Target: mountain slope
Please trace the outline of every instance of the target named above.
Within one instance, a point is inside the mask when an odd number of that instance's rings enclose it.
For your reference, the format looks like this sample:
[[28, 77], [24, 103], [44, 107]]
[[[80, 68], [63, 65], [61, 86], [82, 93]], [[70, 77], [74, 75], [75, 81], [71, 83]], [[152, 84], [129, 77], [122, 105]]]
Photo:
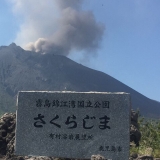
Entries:
[[[146, 116], [160, 117], [160, 103], [152, 100], [146, 97], [129, 87], [119, 81], [104, 73], [86, 67], [71, 60], [66, 57], [58, 55], [48, 54], [41, 55], [41, 54], [24, 50], [12, 43], [9, 47], [0, 47], [0, 94], [1, 98], [0, 103], [1, 110], [6, 111], [11, 111], [15, 110], [15, 103], [16, 96], [18, 91], [23, 90], [53, 90], [51, 91], [59, 90], [82, 91], [89, 91], [112, 92], [124, 92], [131, 93], [132, 103], [132, 108], [139, 108], [142, 114]], [[5, 96], [6, 100], [3, 100]]]

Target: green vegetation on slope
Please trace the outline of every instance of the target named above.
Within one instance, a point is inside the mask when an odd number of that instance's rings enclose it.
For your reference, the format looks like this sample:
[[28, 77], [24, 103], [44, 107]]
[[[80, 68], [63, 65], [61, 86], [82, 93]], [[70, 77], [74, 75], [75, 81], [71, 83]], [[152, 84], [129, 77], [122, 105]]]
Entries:
[[17, 101], [12, 98], [14, 97], [9, 96], [5, 90], [4, 87], [3, 88], [0, 84], [0, 115], [1, 117], [4, 113], [9, 112], [9, 113], [17, 111], [16, 110], [15, 104], [16, 106], [15, 101]]
[[130, 152], [132, 153], [136, 153], [140, 155], [152, 155], [154, 157], [160, 157], [160, 120], [147, 119], [143, 118], [139, 118], [139, 128], [142, 136], [140, 142], [140, 146], [138, 148], [134, 147], [131, 147]]

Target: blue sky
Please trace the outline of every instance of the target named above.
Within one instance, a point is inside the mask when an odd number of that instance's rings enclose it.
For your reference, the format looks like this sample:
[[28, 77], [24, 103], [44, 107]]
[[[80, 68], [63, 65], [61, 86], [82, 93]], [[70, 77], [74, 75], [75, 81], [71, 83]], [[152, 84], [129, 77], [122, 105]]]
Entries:
[[[90, 55], [89, 60], [86, 61], [79, 56], [70, 55], [69, 57], [76, 61], [85, 65], [89, 67], [106, 73], [127, 85], [149, 98], [160, 101], [160, 10], [159, 8], [160, 4], [160, 0], [93, 0], [84, 0], [82, 6], [82, 10], [91, 10], [93, 13], [97, 22], [105, 24], [105, 31], [99, 48], [96, 55], [92, 57]], [[17, 36], [24, 22], [23, 14], [18, 14], [13, 6], [13, 2], [19, 0], [5, 0], [0, 2], [0, 45], [8, 45], [12, 42], [17, 42]]]

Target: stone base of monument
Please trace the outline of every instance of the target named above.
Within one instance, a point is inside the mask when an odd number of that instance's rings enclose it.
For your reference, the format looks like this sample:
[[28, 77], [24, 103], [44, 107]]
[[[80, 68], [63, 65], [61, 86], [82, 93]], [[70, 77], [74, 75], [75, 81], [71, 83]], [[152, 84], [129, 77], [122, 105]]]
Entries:
[[91, 158], [91, 160], [105, 160], [105, 157], [104, 157], [100, 155], [92, 155]]

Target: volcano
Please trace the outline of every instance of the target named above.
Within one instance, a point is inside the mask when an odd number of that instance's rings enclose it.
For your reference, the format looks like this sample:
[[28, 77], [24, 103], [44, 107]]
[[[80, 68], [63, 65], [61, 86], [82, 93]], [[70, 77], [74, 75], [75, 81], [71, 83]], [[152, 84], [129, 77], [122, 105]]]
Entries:
[[133, 89], [105, 73], [91, 69], [75, 62], [64, 56], [60, 55], [56, 55], [51, 53], [47, 54], [42, 54], [34, 52], [24, 50], [20, 47], [13, 43], [8, 46], [1, 46], [0, 49], [0, 111], [2, 115], [5, 112], [15, 112], [16, 108], [16, 99], [18, 91], [34, 91], [32, 90], [41, 91], [71, 91], [86, 92], [90, 91], [107, 92], [126, 92], [131, 94], [132, 108], [140, 110], [141, 115], [148, 117], [156, 118], [160, 118], [160, 102], [155, 101], [146, 97]]

